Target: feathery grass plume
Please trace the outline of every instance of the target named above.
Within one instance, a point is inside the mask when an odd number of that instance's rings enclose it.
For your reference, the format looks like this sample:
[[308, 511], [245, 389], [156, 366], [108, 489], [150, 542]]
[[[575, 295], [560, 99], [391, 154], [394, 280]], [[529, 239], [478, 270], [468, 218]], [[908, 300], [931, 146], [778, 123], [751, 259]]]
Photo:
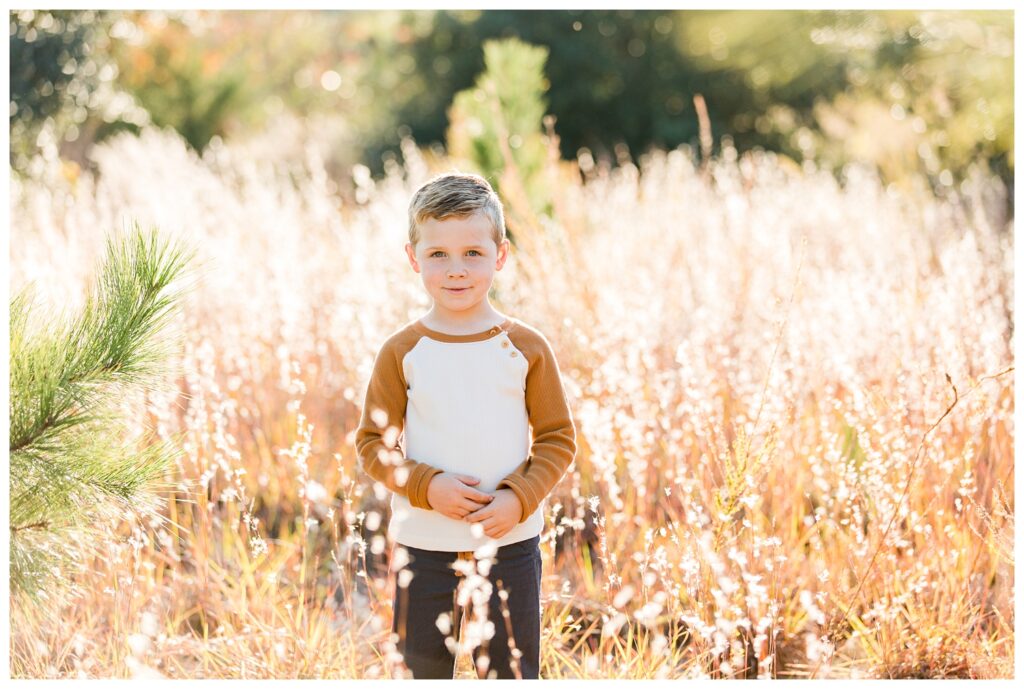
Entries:
[[71, 538], [72, 533], [100, 533], [100, 528], [124, 510], [146, 508], [142, 490], [160, 477], [174, 454], [173, 440], [137, 448], [131, 434], [136, 425], [119, 407], [140, 390], [155, 390], [163, 386], [174, 341], [164, 332], [179, 307], [180, 290], [174, 290], [193, 255], [160, 240], [155, 232], [143, 233], [136, 223], [130, 236], [112, 237], [107, 240], [107, 255], [95, 287], [80, 314], [69, 322], [64, 318], [41, 318], [29, 283], [10, 303], [10, 546], [12, 591], [37, 602], [39, 593], [57, 580], [61, 567], [83, 554], [85, 548], [101, 546], [99, 538]]
[[775, 451], [777, 442], [777, 428], [773, 423], [763, 447], [755, 451], [751, 450], [751, 438], [742, 426], [737, 427], [736, 437], [732, 443], [732, 450], [724, 455], [722, 463], [722, 483], [714, 494], [713, 498], [715, 513], [713, 544], [716, 551], [722, 548], [730, 532], [737, 529], [738, 517], [744, 509], [743, 500], [746, 495], [758, 492], [762, 481]]

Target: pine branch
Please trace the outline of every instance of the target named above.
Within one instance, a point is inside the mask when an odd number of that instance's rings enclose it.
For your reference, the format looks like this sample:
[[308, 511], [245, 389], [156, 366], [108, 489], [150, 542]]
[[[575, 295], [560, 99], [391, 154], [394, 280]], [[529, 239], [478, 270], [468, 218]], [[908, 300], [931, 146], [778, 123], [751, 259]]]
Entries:
[[180, 306], [182, 289], [175, 290], [194, 254], [161, 242], [155, 232], [143, 233], [136, 223], [130, 236], [110, 238], [98, 278], [78, 318], [38, 319], [29, 287], [11, 301], [10, 512], [11, 592], [34, 593], [78, 553], [95, 545], [96, 538], [87, 541], [64, 539], [57, 548], [53, 536], [99, 532], [125, 510], [139, 509], [143, 488], [152, 488], [177, 453], [175, 440], [152, 444], [139, 450], [123, 442], [130, 429], [118, 404], [130, 394], [166, 384], [166, 364], [172, 343], [165, 333]]
[[[12, 407], [10, 452], [14, 453], [74, 426], [97, 421], [83, 411], [96, 404], [111, 385], [148, 385], [166, 373], [162, 365], [168, 353], [164, 340], [158, 336], [173, 316], [178, 295], [168, 293], [168, 288], [181, 274], [192, 256], [159, 244], [155, 232], [145, 237], [136, 224], [134, 233], [128, 240], [108, 239], [106, 259], [97, 288], [87, 301], [82, 315], [66, 330], [56, 325], [56, 332], [44, 331], [37, 346], [28, 348], [23, 359], [15, 354], [24, 344], [23, 329], [27, 323], [31, 302], [27, 290], [11, 304], [12, 322]], [[25, 392], [29, 399], [15, 399]], [[34, 410], [35, 414], [21, 414], [26, 410]]]

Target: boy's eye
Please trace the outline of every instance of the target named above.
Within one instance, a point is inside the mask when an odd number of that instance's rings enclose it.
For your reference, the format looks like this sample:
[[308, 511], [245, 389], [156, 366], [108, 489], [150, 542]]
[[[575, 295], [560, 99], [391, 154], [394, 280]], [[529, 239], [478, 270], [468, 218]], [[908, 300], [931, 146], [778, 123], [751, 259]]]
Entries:
[[[433, 257], [440, 255], [442, 255], [446, 252], [440, 251], [434, 251], [428, 256]], [[474, 253], [472, 254], [482, 255], [479, 251], [475, 250], [471, 250], [467, 253]]]

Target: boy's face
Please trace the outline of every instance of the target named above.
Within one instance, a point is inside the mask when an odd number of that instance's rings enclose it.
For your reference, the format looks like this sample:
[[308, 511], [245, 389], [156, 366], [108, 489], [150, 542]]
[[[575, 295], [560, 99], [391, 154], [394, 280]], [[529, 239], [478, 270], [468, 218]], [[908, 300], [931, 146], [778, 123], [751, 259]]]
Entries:
[[502, 268], [507, 258], [509, 247], [509, 240], [503, 240], [500, 245], [494, 244], [492, 222], [481, 212], [464, 217], [451, 217], [443, 220], [429, 219], [420, 224], [420, 239], [415, 248], [411, 243], [406, 243], [406, 251], [413, 269], [422, 275], [424, 287], [433, 300], [435, 309], [439, 315], [465, 319], [485, 313], [489, 304], [487, 296], [496, 271]]

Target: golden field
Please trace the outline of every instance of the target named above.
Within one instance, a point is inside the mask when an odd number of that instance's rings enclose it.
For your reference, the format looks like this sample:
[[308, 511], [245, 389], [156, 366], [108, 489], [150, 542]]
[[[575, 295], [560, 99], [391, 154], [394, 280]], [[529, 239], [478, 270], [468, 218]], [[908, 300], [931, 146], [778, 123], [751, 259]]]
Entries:
[[[1001, 186], [980, 173], [940, 197], [919, 184], [896, 190], [856, 167], [843, 178], [727, 147], [702, 171], [686, 149], [646, 154], [638, 167], [563, 162], [545, 169], [554, 198], [552, 214], [536, 215], [518, 194], [514, 170], [501, 181], [516, 247], [495, 283], [494, 306], [544, 331], [556, 350], [578, 431], [577, 459], [545, 504], [542, 678], [844, 677], [1013, 677], [1013, 222], [1001, 214]], [[387, 494], [359, 472], [352, 441], [373, 356], [386, 336], [430, 306], [403, 253], [408, 195], [433, 174], [463, 164], [420, 152], [411, 141], [381, 180], [358, 168], [354, 193], [341, 195], [326, 172], [315, 135], [296, 124], [256, 139], [213, 146], [199, 159], [171, 132], [117, 137], [95, 149], [96, 173], [52, 165], [45, 181], [11, 184], [10, 289], [35, 280], [41, 302], [74, 310], [98, 263], [106, 236], [134, 219], [199, 248], [202, 275], [175, 324], [182, 343], [169, 389], [124, 402], [142, 437], [181, 435], [181, 453], [153, 507], [100, 526], [107, 539], [57, 543], [76, 558], [38, 609], [11, 606], [11, 672], [14, 677], [377, 678], [402, 676], [390, 637], [392, 576], [388, 573]], [[463, 651], [479, 640], [479, 629], [466, 627]], [[467, 654], [461, 656], [457, 676], [474, 676]]]

